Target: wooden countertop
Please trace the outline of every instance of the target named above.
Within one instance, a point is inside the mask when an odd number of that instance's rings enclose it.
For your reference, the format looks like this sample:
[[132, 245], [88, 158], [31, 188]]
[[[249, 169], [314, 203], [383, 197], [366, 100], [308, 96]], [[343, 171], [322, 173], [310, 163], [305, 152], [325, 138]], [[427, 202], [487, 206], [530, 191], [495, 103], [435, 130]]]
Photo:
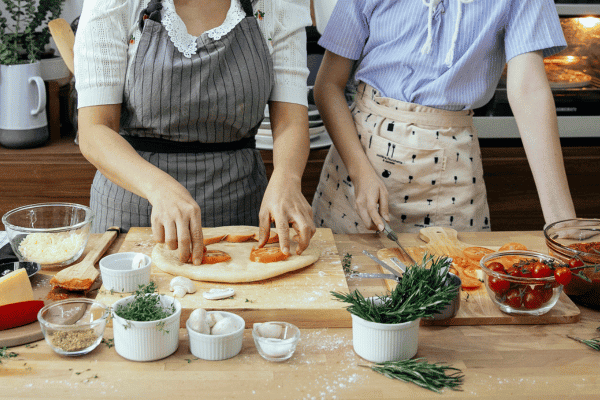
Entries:
[[[351, 329], [303, 329], [301, 340], [293, 357], [284, 363], [271, 363], [261, 358], [255, 349], [250, 330], [246, 330], [242, 351], [237, 357], [223, 361], [200, 361], [190, 353], [186, 330], [180, 330], [180, 345], [176, 353], [165, 359], [149, 363], [131, 362], [118, 355], [113, 347], [102, 344], [88, 355], [72, 358], [57, 355], [42, 341], [6, 350], [17, 353], [17, 357], [0, 360], [0, 398], [70, 399], [115, 398], [163, 398], [320, 399], [451, 398], [501, 398], [507, 396], [518, 399], [565, 398], [597, 398], [600, 390], [599, 352], [567, 338], [568, 334], [584, 338], [594, 338], [600, 325], [600, 312], [581, 307], [581, 320], [575, 324], [421, 327], [417, 357], [424, 357], [430, 362], [442, 362], [461, 369], [465, 376], [461, 393], [447, 390], [440, 395], [408, 383], [391, 380], [362, 366], [369, 364], [353, 352]], [[393, 246], [389, 240], [376, 234], [359, 235], [335, 235], [340, 256], [349, 253], [353, 255], [352, 267], [361, 272], [380, 272], [375, 264], [360, 252], [365, 249], [375, 252], [381, 248]], [[509, 241], [519, 241], [534, 250], [546, 252], [541, 232], [491, 232], [487, 233], [460, 233], [459, 238], [465, 242], [498, 247]], [[349, 289], [359, 289], [365, 296], [383, 293], [384, 283], [377, 279], [349, 279]], [[406, 247], [417, 244], [416, 234], [401, 234], [400, 239]], [[117, 252], [124, 238], [122, 234], [108, 252]], [[112, 339], [112, 330], [107, 328], [105, 338]], [[98, 235], [93, 235], [91, 246]]]

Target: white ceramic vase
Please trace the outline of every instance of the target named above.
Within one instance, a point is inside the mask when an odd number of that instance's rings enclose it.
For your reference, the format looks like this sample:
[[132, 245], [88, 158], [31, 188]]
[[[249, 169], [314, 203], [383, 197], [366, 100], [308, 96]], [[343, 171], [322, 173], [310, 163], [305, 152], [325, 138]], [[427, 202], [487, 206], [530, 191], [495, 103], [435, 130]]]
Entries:
[[179, 343], [179, 331], [181, 312], [181, 305], [179, 301], [172, 297], [164, 295], [159, 295], [163, 307], [167, 308], [173, 304], [175, 307], [175, 312], [168, 317], [160, 320], [144, 322], [132, 321], [122, 318], [115, 314], [115, 310], [121, 305], [125, 305], [133, 301], [134, 296], [130, 296], [116, 301], [112, 307], [114, 340], [115, 348], [118, 354], [127, 359], [134, 361], [151, 361], [161, 359], [167, 357], [172, 354], [177, 350]]
[[0, 65], [0, 144], [5, 147], [12, 148], [29, 148], [43, 145], [49, 138], [48, 124], [46, 112], [46, 91], [44, 82], [41, 76], [40, 62], [33, 63], [8, 65]]

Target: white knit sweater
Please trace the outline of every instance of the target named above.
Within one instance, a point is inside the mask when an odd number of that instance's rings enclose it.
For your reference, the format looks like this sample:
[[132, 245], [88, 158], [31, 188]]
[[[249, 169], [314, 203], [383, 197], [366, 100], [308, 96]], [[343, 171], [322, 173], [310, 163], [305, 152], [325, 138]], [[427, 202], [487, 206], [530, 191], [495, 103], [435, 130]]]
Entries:
[[[121, 103], [123, 98], [123, 89], [127, 74], [131, 72], [141, 33], [138, 28], [138, 21], [141, 10], [145, 8], [150, 0], [85, 0], [78, 27], [74, 49], [75, 56], [74, 60], [78, 107]], [[305, 27], [311, 24], [309, 0], [257, 0], [253, 2], [254, 12], [260, 11], [259, 26], [264, 36], [273, 59], [275, 83], [270, 100], [307, 105], [306, 81], [309, 73], [306, 62], [306, 38]], [[162, 22], [175, 46], [187, 57], [194, 52], [194, 43], [196, 38], [188, 34], [182, 20], [177, 14], [172, 0], [163, 0]], [[208, 37], [218, 39], [234, 28], [245, 16], [239, 0], [231, 0], [231, 6], [223, 24], [207, 32]]]

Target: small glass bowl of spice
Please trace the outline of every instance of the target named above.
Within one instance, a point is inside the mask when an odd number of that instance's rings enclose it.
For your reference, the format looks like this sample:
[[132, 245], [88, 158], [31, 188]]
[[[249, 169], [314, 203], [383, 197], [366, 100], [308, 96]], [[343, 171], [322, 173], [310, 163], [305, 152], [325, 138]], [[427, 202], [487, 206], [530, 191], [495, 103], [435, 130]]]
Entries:
[[72, 298], [47, 305], [38, 312], [38, 317], [46, 342], [57, 354], [72, 356], [87, 354], [97, 347], [102, 340], [109, 313], [108, 307], [102, 303], [92, 299], [84, 298]]

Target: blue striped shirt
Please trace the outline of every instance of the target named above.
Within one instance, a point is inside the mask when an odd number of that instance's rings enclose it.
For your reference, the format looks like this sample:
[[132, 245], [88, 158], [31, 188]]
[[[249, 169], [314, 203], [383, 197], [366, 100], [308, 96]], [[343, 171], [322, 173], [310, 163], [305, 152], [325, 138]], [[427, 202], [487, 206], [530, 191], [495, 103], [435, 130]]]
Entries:
[[[319, 43], [324, 48], [343, 57], [355, 60], [362, 58], [354, 79], [367, 83], [380, 91], [384, 96], [422, 105], [450, 110], [472, 109], [485, 105], [492, 97], [506, 62], [519, 54], [542, 50], [545, 58], [567, 47], [553, 0], [477, 0], [464, 4], [456, 0], [442, 0], [434, 9], [432, 21], [432, 40], [430, 53], [424, 55], [421, 50], [428, 37], [428, 8], [422, 0], [338, 0]], [[445, 63], [455, 30], [460, 6], [462, 13], [451, 67]]]

